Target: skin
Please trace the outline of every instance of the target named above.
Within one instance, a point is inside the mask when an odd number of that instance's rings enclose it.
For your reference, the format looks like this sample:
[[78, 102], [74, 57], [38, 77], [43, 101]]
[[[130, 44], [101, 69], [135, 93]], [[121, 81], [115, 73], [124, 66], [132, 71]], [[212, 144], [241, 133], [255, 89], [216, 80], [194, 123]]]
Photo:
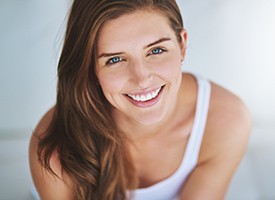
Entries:
[[[128, 146], [135, 165], [140, 183], [140, 188], [152, 185], [172, 175], [180, 165], [194, 120], [198, 88], [195, 78], [190, 74], [181, 73], [181, 60], [184, 59], [187, 35], [185, 30], [181, 31], [182, 42], [178, 42], [174, 33], [165, 17], [156, 12], [138, 11], [122, 17], [109, 21], [104, 25], [99, 35], [98, 48], [98, 55], [104, 55], [99, 58], [96, 72], [104, 94], [113, 107], [113, 116], [122, 131], [126, 134], [130, 141]], [[206, 125], [197, 167], [193, 171], [181, 191], [179, 199], [218, 200], [224, 198], [229, 182], [245, 151], [251, 128], [251, 117], [243, 102], [235, 95], [211, 81], [211, 97]], [[53, 155], [51, 161], [53, 169], [58, 175], [67, 181], [67, 185], [61, 180], [53, 177], [45, 172], [38, 163], [36, 154], [37, 146], [37, 139], [33, 135], [30, 145], [30, 163], [33, 179], [42, 199], [73, 199], [73, 195], [70, 189], [74, 187], [69, 177], [62, 173], [57, 154]], [[124, 94], [135, 94], [146, 93], [165, 84], [159, 100], [155, 105], [144, 108], [133, 105]], [[38, 125], [35, 132], [42, 133], [48, 125], [52, 116], [53, 108], [44, 116]], [[149, 47], [146, 47], [162, 38], [169, 38], [169, 40], [163, 41]], [[113, 65], [106, 65], [110, 60], [119, 62]], [[161, 47], [167, 51], [160, 53], [157, 49]], [[121, 52], [107, 57], [106, 53], [116, 53]], [[158, 54], [151, 54], [158, 51]]]
[[[57, 153], [54, 153], [50, 160], [50, 164], [53, 170], [60, 179], [54, 176], [46, 171], [41, 166], [38, 161], [37, 151], [38, 147], [38, 142], [37, 135], [33, 134], [30, 141], [29, 150], [29, 159], [31, 174], [33, 179], [34, 185], [35, 185], [41, 199], [42, 200], [73, 200], [74, 198], [71, 188], [75, 187], [74, 186], [69, 177], [64, 173], [62, 173], [61, 166], [58, 157]], [[40, 135], [45, 132], [53, 116], [54, 108], [52, 108], [45, 114], [38, 124], [34, 132]], [[67, 185], [65, 182], [66, 179]]]
[[[115, 55], [99, 57], [98, 61], [97, 74], [101, 87], [107, 99], [114, 107], [113, 112], [114, 119], [121, 125], [120, 128], [128, 134], [136, 137], [138, 133], [128, 130], [140, 130], [139, 136], [149, 135], [162, 129], [164, 124], [168, 123], [173, 116], [177, 107], [180, 103], [177, 95], [180, 88], [182, 75], [181, 72], [181, 60], [183, 60], [185, 49], [186, 33], [183, 29], [181, 33], [183, 40], [179, 45], [174, 32], [170, 27], [166, 18], [157, 13], [141, 12], [142, 11], [114, 20], [108, 21], [99, 33], [98, 48], [98, 55], [110, 53]], [[160, 99], [156, 105], [145, 108], [141, 108], [133, 105], [124, 94], [144, 94], [161, 86], [165, 86]], [[113, 64], [109, 64], [110, 59], [119, 59], [120, 61]], [[113, 53], [121, 52], [119, 55]], [[154, 23], [154, 29], [151, 28]], [[156, 51], [159, 53], [152, 54]]]

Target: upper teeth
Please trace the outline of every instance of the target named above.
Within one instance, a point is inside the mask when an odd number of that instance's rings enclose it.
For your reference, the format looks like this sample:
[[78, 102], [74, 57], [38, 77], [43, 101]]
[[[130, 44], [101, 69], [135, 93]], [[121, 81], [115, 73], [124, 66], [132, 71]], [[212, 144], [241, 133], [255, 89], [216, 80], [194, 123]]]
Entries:
[[161, 88], [158, 88], [158, 89], [149, 93], [142, 95], [135, 95], [127, 94], [128, 96], [137, 101], [147, 101], [152, 99], [156, 97], [160, 91]]

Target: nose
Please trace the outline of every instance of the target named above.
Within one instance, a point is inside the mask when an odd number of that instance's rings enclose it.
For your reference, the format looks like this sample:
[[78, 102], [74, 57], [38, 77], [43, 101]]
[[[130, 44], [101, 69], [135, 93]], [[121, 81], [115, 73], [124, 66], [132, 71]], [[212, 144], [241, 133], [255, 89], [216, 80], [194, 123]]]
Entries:
[[130, 73], [131, 81], [135, 83], [139, 88], [144, 89], [150, 86], [151, 83], [153, 79], [153, 74], [151, 69], [150, 68], [149, 64], [145, 61], [133, 61], [131, 64], [130, 69]]

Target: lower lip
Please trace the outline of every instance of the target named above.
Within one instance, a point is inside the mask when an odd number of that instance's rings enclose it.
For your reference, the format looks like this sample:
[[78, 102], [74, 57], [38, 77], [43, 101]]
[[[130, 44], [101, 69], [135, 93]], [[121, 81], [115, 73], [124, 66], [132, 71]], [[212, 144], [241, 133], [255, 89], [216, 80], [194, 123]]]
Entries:
[[162, 86], [161, 89], [156, 97], [147, 101], [137, 101], [126, 95], [125, 95], [128, 100], [134, 105], [137, 107], [144, 108], [148, 108], [154, 106], [159, 100], [163, 92], [164, 88], [164, 86]]

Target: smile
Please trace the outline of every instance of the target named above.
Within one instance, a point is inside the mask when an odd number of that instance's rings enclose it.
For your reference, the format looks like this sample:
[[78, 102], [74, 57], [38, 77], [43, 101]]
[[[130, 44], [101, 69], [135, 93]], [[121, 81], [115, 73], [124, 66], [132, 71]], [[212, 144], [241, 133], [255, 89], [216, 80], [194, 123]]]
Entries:
[[150, 107], [156, 104], [159, 100], [163, 90], [163, 88], [166, 86], [164, 85], [160, 87], [151, 91], [145, 93], [133, 94], [125, 94], [125, 95], [130, 102], [134, 105], [138, 107], [147, 108], [145, 107]]
[[156, 97], [159, 93], [161, 89], [161, 87], [157, 89], [146, 94], [138, 95], [138, 94], [136, 95], [126, 94], [133, 99], [133, 100], [138, 101], [144, 102], [152, 99]]

